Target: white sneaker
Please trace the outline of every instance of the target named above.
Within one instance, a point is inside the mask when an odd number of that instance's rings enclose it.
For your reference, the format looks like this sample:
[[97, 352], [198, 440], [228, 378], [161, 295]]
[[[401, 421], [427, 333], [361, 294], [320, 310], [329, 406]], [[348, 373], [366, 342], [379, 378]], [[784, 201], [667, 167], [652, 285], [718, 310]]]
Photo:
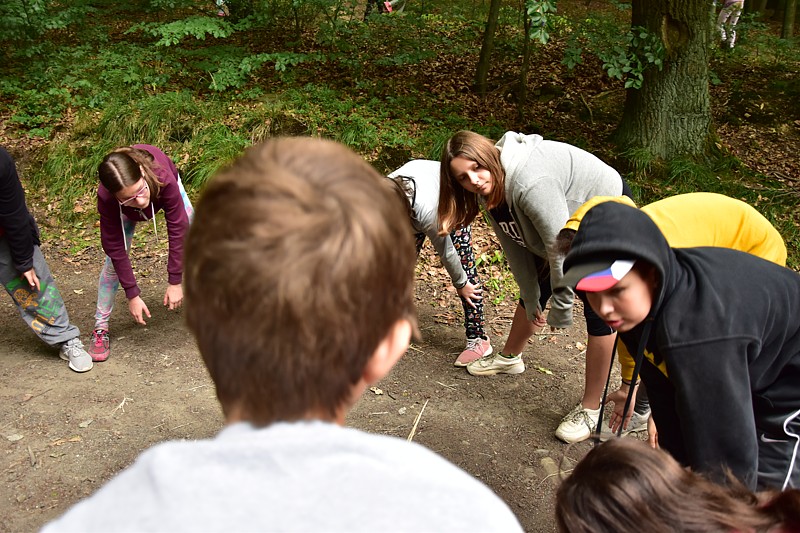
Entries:
[[470, 363], [466, 367], [468, 372], [472, 375], [480, 376], [487, 375], [494, 375], [502, 373], [507, 374], [519, 374], [525, 371], [525, 366], [520, 354], [512, 358], [505, 357], [497, 353], [480, 358]]
[[559, 439], [567, 443], [579, 442], [588, 439], [598, 422], [600, 415], [600, 408], [594, 410], [584, 408], [580, 402], [572, 411], [563, 418], [554, 435]]
[[[636, 432], [646, 431], [649, 419], [651, 415], [651, 411], [648, 409], [645, 413], [641, 414], [634, 411], [634, 412], [628, 424], [627, 428], [622, 430], [621, 436], [623, 436]], [[607, 420], [603, 420], [601, 428], [601, 433], [604, 435], [616, 435], [616, 432], [612, 432]]]
[[69, 368], [77, 372], [85, 372], [91, 370], [93, 366], [92, 358], [85, 350], [80, 339], [76, 337], [62, 344], [59, 355], [64, 360], [69, 362]]

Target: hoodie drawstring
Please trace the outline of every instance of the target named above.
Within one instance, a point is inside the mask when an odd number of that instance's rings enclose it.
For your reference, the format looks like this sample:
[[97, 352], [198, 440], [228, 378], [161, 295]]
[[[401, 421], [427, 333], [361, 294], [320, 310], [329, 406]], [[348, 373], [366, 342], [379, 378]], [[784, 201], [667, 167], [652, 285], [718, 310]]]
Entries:
[[[120, 219], [121, 225], [121, 229], [123, 236], [123, 241], [126, 251], [128, 251], [128, 247], [127, 240], [125, 233], [124, 224], [124, 216], [122, 210], [122, 206], [119, 206]], [[154, 206], [152, 200], [150, 204], [151, 208], [151, 214], [152, 220], [154, 227], [154, 233], [156, 238], [156, 242], [158, 242], [157, 225], [155, 217], [155, 213]]]

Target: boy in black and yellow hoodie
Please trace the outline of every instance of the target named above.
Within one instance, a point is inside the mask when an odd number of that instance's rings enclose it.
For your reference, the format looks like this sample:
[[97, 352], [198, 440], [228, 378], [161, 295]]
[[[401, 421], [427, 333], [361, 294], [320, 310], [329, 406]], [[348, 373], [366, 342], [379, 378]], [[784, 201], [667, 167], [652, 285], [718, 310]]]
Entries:
[[620, 203], [603, 203], [587, 211], [564, 263], [564, 285], [584, 292], [594, 311], [619, 333], [620, 340], [637, 359], [634, 381], [639, 373], [647, 386], [660, 445], [685, 465], [723, 482], [727, 468], [749, 487], [800, 488], [800, 313], [800, 276], [796, 273], [744, 252], [718, 248], [671, 249], [660, 230], [645, 213]]

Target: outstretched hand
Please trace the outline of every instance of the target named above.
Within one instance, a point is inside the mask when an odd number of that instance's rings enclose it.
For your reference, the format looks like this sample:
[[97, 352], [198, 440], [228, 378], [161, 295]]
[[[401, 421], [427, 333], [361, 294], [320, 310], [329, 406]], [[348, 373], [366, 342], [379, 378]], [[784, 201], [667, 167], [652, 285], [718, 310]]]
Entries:
[[174, 285], [170, 284], [166, 290], [163, 302], [164, 306], [168, 307], [169, 310], [173, 310], [177, 309], [182, 305], [183, 295], [182, 287], [180, 284]]
[[637, 390], [634, 391], [628, 413], [623, 414], [624, 407], [629, 391], [629, 386], [623, 384], [619, 390], [612, 393], [607, 396], [607, 402], [614, 402], [614, 408], [609, 420], [609, 427], [616, 434], [620, 427], [626, 429], [632, 416], [635, 403]]
[[473, 284], [468, 280], [464, 287], [456, 289], [460, 297], [463, 298], [470, 307], [476, 308], [476, 304], [482, 300], [482, 289], [480, 284]]
[[140, 296], [136, 296], [128, 301], [129, 309], [130, 314], [138, 324], [145, 325], [144, 316], [150, 319], [151, 315], [149, 310], [144, 302]]
[[537, 312], [534, 319], [532, 322], [535, 328], [544, 328], [547, 324], [546, 315], [542, 312]]

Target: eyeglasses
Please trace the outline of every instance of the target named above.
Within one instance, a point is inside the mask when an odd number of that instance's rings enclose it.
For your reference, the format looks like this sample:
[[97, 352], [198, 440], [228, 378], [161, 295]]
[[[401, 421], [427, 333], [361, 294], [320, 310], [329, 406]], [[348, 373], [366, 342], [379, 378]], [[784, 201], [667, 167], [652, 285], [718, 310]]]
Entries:
[[118, 200], [119, 206], [124, 206], [137, 199], [145, 195], [149, 188], [147, 182], [145, 181], [142, 186], [137, 193], [133, 196], [123, 201]]

